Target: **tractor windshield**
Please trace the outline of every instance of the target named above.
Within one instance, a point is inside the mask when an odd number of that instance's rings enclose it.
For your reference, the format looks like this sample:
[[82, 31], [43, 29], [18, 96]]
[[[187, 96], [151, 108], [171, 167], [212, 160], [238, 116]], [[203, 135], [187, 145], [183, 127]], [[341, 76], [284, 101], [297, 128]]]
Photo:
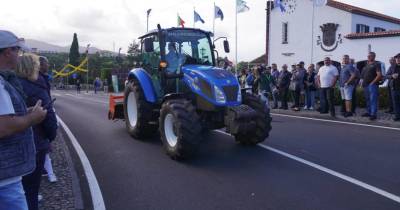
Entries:
[[213, 58], [213, 53], [210, 42], [209, 36], [205, 33], [200, 31], [182, 30], [174, 30], [168, 32], [165, 37], [166, 47], [166, 60], [171, 60], [168, 65], [173, 68], [177, 67], [181, 65], [189, 64], [208, 65], [214, 65]]

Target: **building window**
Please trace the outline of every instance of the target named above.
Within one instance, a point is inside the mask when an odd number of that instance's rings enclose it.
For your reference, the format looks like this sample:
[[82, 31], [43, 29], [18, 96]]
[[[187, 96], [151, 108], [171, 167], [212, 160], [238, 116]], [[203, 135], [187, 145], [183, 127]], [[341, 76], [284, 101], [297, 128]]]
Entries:
[[356, 27], [356, 33], [368, 33], [370, 32], [369, 27], [368, 25], [362, 24], [357, 24]]
[[288, 22], [284, 22], [283, 24], [282, 22], [282, 44], [288, 44]]
[[375, 27], [374, 30], [374, 32], [382, 32], [386, 31], [386, 29], [378, 27]]

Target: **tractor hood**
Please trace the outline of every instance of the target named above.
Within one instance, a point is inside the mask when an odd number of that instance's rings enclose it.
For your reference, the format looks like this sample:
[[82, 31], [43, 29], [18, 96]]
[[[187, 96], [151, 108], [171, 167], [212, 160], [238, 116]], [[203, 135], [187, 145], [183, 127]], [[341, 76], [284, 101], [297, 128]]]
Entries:
[[[234, 74], [226, 70], [219, 68], [211, 66], [195, 65], [186, 65], [181, 68], [184, 74], [184, 80], [192, 89], [192, 91], [203, 97], [208, 101], [215, 105], [224, 106], [233, 106], [240, 105], [241, 101], [240, 87], [237, 79]], [[221, 99], [225, 96], [225, 101]]]

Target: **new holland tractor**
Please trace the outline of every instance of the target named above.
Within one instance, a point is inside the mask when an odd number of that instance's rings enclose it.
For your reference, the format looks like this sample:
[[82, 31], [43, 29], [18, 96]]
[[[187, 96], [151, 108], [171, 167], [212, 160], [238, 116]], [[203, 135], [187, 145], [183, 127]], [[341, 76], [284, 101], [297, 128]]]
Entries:
[[[151, 31], [141, 37], [141, 58], [140, 67], [130, 71], [128, 75], [128, 82], [125, 89], [124, 96], [110, 96], [110, 104], [109, 119], [125, 119], [126, 127], [130, 135], [136, 139], [145, 139], [159, 132], [164, 146], [168, 155], [173, 159], [181, 159], [192, 155], [202, 140], [202, 133], [208, 130], [225, 128], [226, 132], [235, 137], [236, 142], [245, 145], [255, 145], [265, 140], [268, 136], [271, 129], [271, 119], [268, 106], [260, 97], [240, 89], [237, 77], [229, 71], [216, 67], [215, 48], [214, 44], [211, 40], [212, 33], [198, 29], [188, 28], [176, 28], [162, 29], [158, 24], [158, 30]], [[229, 43], [225, 39], [224, 44], [225, 51], [229, 53]]]

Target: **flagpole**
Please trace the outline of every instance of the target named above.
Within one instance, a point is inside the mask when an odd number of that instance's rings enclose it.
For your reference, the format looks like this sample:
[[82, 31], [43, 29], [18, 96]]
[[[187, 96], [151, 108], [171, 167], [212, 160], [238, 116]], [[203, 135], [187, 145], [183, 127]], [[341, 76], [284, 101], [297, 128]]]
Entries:
[[[193, 17], [193, 28], [195, 28], [195, 24], [196, 20], [195, 22], [195, 17]], [[194, 8], [193, 6], [194, 11], [193, 15], [195, 12], [195, 6]], [[195, 15], [194, 14], [194, 16], [195, 16]]]
[[314, 48], [314, 30], [315, 14], [315, 1], [313, 0], [312, 3], [313, 3], [312, 16], [312, 22], [311, 26], [312, 24], [311, 31], [312, 36], [311, 47], [311, 59], [310, 57], [311, 63], [309, 64], [313, 64]]
[[238, 69], [236, 68], [238, 68], [237, 64], [238, 66], [238, 35], [237, 24], [238, 26], [237, 16], [238, 14], [237, 13], [238, 9], [236, 0], [234, 0], [235, 2], [235, 6], [236, 4], [235, 9], [236, 7], [235, 16], [235, 73], [237, 77], [238, 73]]
[[214, 13], [213, 20], [213, 34], [214, 38], [212, 39], [215, 39], [215, 17], [216, 19], [215, 12], [215, 5], [216, 7], [215, 2], [214, 0], [214, 4], [213, 13]]

